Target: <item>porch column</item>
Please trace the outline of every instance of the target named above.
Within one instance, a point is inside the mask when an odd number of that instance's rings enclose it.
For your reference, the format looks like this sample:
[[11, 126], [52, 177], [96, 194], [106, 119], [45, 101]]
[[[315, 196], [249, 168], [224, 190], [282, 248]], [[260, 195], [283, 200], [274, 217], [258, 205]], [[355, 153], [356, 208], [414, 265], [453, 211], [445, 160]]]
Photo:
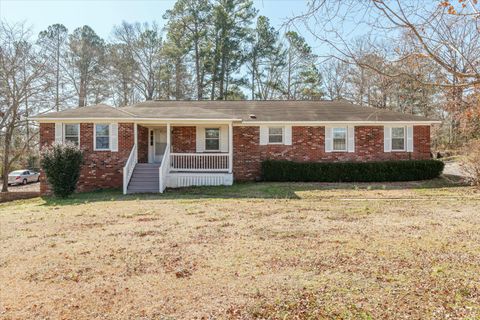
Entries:
[[136, 154], [135, 156], [137, 160], [138, 158], [138, 131], [137, 133], [138, 128], [136, 127], [138, 127], [137, 123], [134, 123], [134, 146], [136, 146], [135, 149]]
[[171, 127], [170, 123], [167, 123], [167, 144], [169, 147], [170, 148], [169, 151], [171, 151]]
[[228, 172], [231, 173], [232, 173], [233, 167], [233, 125], [231, 121], [229, 124], [229, 168]]

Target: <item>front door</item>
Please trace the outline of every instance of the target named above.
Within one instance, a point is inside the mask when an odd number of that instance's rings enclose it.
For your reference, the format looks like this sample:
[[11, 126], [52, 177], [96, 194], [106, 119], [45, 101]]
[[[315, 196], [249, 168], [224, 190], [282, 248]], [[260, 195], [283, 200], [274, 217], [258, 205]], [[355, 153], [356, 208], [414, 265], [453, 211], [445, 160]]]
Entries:
[[165, 151], [166, 145], [166, 128], [155, 128], [154, 130], [153, 128], [150, 136], [153, 141], [151, 144], [152, 148], [151, 149], [152, 156], [151, 157], [151, 162], [158, 163], [162, 162], [163, 155]]

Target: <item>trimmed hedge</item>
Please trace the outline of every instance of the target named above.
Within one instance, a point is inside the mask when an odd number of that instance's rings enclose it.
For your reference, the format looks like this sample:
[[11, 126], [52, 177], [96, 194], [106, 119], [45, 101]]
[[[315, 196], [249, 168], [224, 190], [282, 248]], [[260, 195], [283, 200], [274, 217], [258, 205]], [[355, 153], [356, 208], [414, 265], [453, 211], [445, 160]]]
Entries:
[[437, 177], [443, 172], [444, 164], [442, 161], [430, 159], [432, 160], [415, 160], [393, 161], [369, 162], [333, 162], [315, 163], [311, 162], [303, 163], [288, 161], [269, 160], [262, 162], [262, 177], [264, 181], [316, 182], [377, 182], [400, 181], [408, 181], [432, 179]]

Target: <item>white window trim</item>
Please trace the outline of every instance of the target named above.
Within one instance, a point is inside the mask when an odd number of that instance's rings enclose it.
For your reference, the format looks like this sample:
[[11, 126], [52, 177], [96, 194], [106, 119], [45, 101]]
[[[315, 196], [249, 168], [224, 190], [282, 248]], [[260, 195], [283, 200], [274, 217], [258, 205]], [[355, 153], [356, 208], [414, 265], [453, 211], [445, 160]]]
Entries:
[[[110, 123], [94, 123], [93, 130], [94, 147], [94, 151], [111, 151], [111, 143], [110, 139], [111, 133]], [[109, 144], [109, 148], [101, 149], [97, 148], [96, 139], [96, 126], [99, 125], [107, 125], [108, 127], [109, 133], [108, 138]]]
[[[269, 126], [267, 129], [267, 144], [272, 145], [280, 145], [285, 144], [285, 127], [283, 126]], [[281, 136], [282, 137], [282, 141], [280, 142], [270, 142], [270, 129], [274, 129], [274, 128], [283, 130], [282, 131]], [[277, 134], [273, 136], [279, 136], [281, 135]]]
[[[332, 127], [332, 151], [330, 152], [348, 152], [348, 127]], [[335, 129], [344, 129], [345, 131], [345, 149], [340, 149], [342, 150], [336, 149], [335, 150], [334, 143], [334, 133]]]
[[64, 123], [62, 128], [63, 132], [63, 137], [62, 135], [63, 143], [67, 142], [66, 141], [67, 135], [66, 130], [66, 126], [69, 125], [76, 125], [78, 129], [78, 145], [76, 146], [80, 146], [80, 141], [81, 137], [80, 130], [80, 124], [78, 123]]
[[[404, 126], [398, 126], [394, 127], [391, 127], [391, 134], [390, 138], [391, 148], [391, 152], [406, 152], [407, 148], [406, 143], [407, 145], [407, 128]], [[397, 129], [395, 128], [403, 128], [403, 141], [404, 139], [403, 148], [401, 149], [394, 149], [393, 144], [393, 138], [394, 140], [393, 133], [393, 129]]]
[[[204, 151], [205, 153], [214, 152], [221, 152], [221, 131], [222, 131], [220, 127], [215, 127], [211, 126], [209, 127], [205, 127], [203, 131], [204, 133], [204, 139], [205, 147]], [[208, 139], [211, 140], [218, 140], [218, 149], [207, 149], [207, 141]], [[206, 132], [209, 129], [214, 129], [218, 130], [219, 136], [218, 134], [218, 138], [208, 138]]]

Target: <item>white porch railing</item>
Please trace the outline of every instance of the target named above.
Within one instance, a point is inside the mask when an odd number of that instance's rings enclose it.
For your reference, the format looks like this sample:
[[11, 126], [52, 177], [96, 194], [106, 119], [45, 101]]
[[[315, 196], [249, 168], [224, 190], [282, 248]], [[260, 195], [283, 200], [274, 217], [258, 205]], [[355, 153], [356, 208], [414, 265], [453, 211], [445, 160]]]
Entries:
[[166, 187], [167, 180], [167, 176], [169, 171], [170, 163], [170, 144], [167, 143], [159, 169], [159, 193], [163, 193]]
[[128, 159], [123, 169], [123, 194], [127, 194], [127, 190], [129, 182], [135, 167], [138, 161], [137, 156], [137, 148], [136, 144], [134, 144]]
[[224, 172], [229, 171], [229, 167], [230, 163], [229, 158], [230, 157], [228, 153], [170, 153], [170, 166], [171, 170], [175, 171], [198, 172]]

